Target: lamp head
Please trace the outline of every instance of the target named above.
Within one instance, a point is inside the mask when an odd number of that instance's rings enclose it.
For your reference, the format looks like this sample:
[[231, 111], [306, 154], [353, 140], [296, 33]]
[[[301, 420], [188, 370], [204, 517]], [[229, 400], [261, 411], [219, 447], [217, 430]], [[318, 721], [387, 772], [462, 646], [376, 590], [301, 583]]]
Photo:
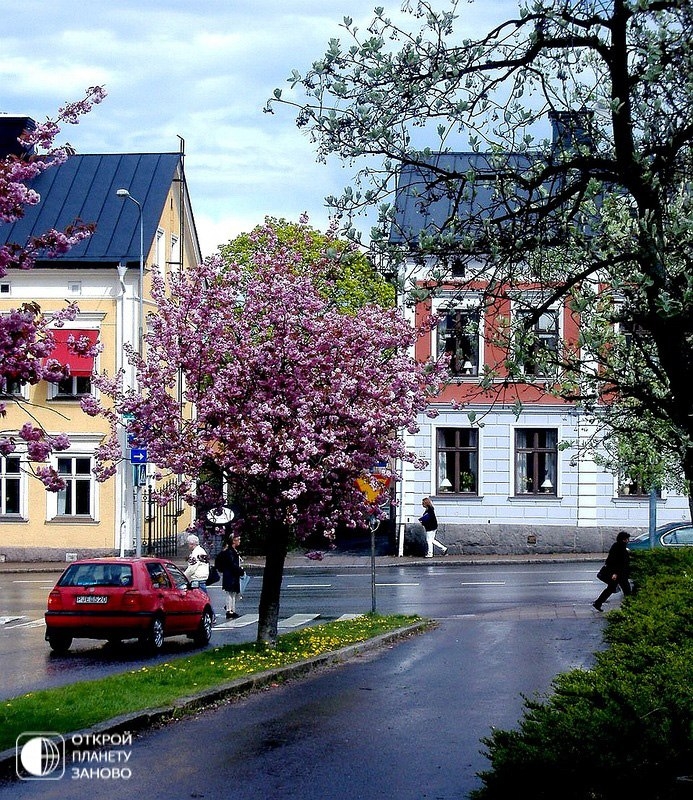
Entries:
[[120, 188], [116, 190], [116, 194], [118, 197], [125, 198], [130, 196], [130, 193], [128, 189], [124, 188]]

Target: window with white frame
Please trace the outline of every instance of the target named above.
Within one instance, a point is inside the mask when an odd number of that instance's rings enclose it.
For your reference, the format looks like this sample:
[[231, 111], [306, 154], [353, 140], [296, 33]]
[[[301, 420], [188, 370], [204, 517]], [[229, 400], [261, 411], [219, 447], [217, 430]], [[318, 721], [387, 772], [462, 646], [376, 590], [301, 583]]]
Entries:
[[80, 320], [86, 325], [92, 323], [93, 327], [85, 328], [58, 328], [52, 331], [57, 345], [50, 357], [70, 367], [71, 377], [55, 382], [48, 382], [47, 398], [51, 400], [75, 400], [93, 393], [91, 374], [96, 367], [96, 356], [83, 349], [97, 343], [103, 314], [80, 314]]
[[438, 468], [437, 481], [437, 493], [467, 493], [478, 494], [479, 487], [478, 478], [479, 455], [478, 448], [478, 430], [469, 428], [438, 428], [436, 432], [436, 450]]
[[66, 486], [57, 492], [57, 509], [56, 516], [93, 516], [93, 489], [94, 477], [92, 473], [92, 458], [87, 455], [61, 455], [57, 460], [57, 472], [64, 482]]
[[515, 495], [557, 495], [558, 433], [557, 429], [529, 428], [517, 428], [515, 432]]
[[170, 261], [172, 265], [176, 266], [180, 266], [181, 253], [180, 246], [180, 238], [176, 235], [171, 235], [171, 256]]
[[17, 456], [0, 457], [0, 516], [18, 516], [21, 512], [21, 505], [22, 477], [20, 467], [20, 458]]
[[83, 396], [91, 394], [92, 390], [91, 377], [87, 376], [74, 376], [50, 385], [49, 393], [50, 399], [77, 399]]
[[469, 307], [442, 308], [437, 311], [441, 318], [437, 328], [437, 357], [447, 356], [449, 360], [449, 369], [452, 376], [464, 378], [478, 375], [480, 370], [479, 353], [480, 310], [477, 304]]
[[165, 234], [164, 229], [158, 228], [156, 233], [155, 244], [155, 250], [154, 255], [155, 263], [163, 272], [166, 260], [165, 255]]
[[22, 384], [18, 379], [4, 379], [0, 376], [0, 397], [10, 398], [14, 397], [27, 399], [28, 395], [28, 387], [26, 384]]
[[524, 374], [528, 376], [541, 377], [546, 377], [558, 351], [559, 341], [559, 312], [557, 308], [546, 309], [536, 316], [536, 310], [521, 308], [515, 311], [517, 324], [516, 330], [518, 349], [521, 358]]
[[[630, 476], [626, 474], [618, 481], [618, 497], [628, 497], [642, 500], [643, 498], [651, 496], [651, 489], [643, 484], [642, 479]], [[662, 494], [661, 488], [655, 486], [655, 491], [656, 497], [661, 498]]]

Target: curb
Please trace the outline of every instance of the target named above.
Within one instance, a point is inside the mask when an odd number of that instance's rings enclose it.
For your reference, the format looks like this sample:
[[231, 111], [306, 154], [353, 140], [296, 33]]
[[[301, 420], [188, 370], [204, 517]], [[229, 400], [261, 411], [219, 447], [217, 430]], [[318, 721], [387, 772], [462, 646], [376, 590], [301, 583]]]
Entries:
[[[154, 709], [147, 709], [123, 715], [97, 724], [89, 728], [64, 734], [66, 754], [77, 748], [71, 745], [71, 737], [97, 737], [104, 734], [137, 733], [181, 718], [197, 711], [204, 710], [230, 698], [236, 698], [252, 693], [272, 683], [302, 677], [323, 666], [334, 665], [389, 644], [423, 632], [436, 626], [431, 620], [423, 620], [405, 627], [393, 630], [368, 640], [360, 642], [283, 667], [254, 674], [178, 700], [170, 705]], [[0, 781], [18, 780], [16, 769], [17, 747], [0, 752]]]

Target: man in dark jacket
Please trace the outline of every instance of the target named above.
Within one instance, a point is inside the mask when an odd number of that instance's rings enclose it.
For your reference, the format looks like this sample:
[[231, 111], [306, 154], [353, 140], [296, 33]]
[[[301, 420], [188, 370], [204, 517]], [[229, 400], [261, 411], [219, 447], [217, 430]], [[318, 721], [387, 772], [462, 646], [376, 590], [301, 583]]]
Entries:
[[603, 603], [620, 587], [625, 597], [631, 594], [631, 587], [629, 579], [630, 571], [630, 554], [627, 546], [631, 535], [625, 531], [620, 531], [617, 535], [616, 542], [612, 545], [606, 558], [605, 565], [610, 579], [606, 587], [593, 604], [594, 608], [601, 612]]

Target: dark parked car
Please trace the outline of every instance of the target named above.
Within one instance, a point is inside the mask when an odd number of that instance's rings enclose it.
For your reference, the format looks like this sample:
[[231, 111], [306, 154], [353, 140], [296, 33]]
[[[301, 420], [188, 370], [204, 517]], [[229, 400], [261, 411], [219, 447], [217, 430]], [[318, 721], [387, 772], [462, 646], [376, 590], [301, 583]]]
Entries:
[[208, 595], [189, 580], [175, 564], [163, 559], [144, 557], [140, 558], [98, 558], [75, 561], [66, 568], [49, 594], [45, 613], [46, 631], [45, 638], [55, 652], [67, 652], [74, 638], [104, 639], [114, 643], [136, 637], [150, 652], [162, 649], [165, 637], [186, 635], [202, 647], [210, 641], [213, 622], [213, 614]]
[[[655, 532], [654, 547], [668, 547], [693, 546], [693, 525], [685, 522], [679, 522], [677, 523], [669, 523], [657, 528]], [[628, 544], [629, 550], [641, 550], [650, 549], [650, 542], [649, 531], [630, 540]]]

